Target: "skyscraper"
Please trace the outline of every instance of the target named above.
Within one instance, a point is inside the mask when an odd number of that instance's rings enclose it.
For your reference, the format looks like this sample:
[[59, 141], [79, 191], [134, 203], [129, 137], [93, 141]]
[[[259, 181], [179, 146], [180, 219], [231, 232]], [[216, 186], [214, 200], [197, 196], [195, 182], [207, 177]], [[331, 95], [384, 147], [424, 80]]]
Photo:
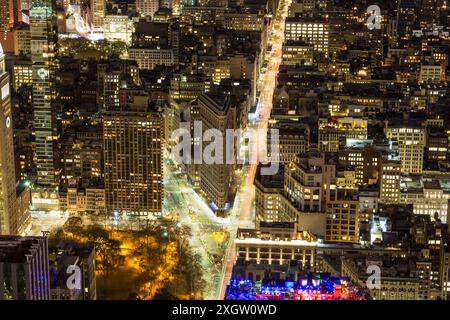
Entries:
[[162, 114], [155, 107], [149, 104], [148, 94], [139, 90], [125, 89], [120, 91], [120, 96], [123, 97], [120, 110], [109, 109], [105, 112], [103, 124], [104, 148], [106, 205], [109, 214], [123, 214], [141, 216], [147, 216], [151, 214], [159, 215], [162, 211], [163, 193], [163, 164], [162, 154], [163, 146], [162, 142], [163, 124]]
[[[233, 176], [233, 164], [226, 164], [225, 157], [228, 149], [225, 142], [221, 149], [214, 151], [214, 156], [223, 157], [222, 163], [204, 164], [200, 166], [200, 187], [210, 201], [210, 205], [217, 214], [222, 214], [230, 207], [231, 183]], [[206, 94], [202, 94], [199, 99], [200, 118], [202, 122], [203, 133], [208, 130], [214, 129], [221, 131], [222, 137], [226, 137], [226, 130], [235, 128], [235, 108], [232, 103], [232, 99], [229, 95], [225, 96]], [[203, 152], [208, 148], [207, 144], [203, 144]], [[233, 155], [235, 151], [233, 148]], [[217, 154], [218, 151], [221, 155]]]
[[46, 237], [22, 237], [0, 236], [0, 279], [2, 279], [2, 284], [0, 287], [0, 300], [50, 300], [50, 294], [48, 246]]
[[6, 35], [7, 30], [8, 32], [9, 26], [10, 4], [10, 0], [0, 0], [0, 37], [4, 38]]
[[15, 210], [16, 195], [15, 178], [14, 152], [13, 139], [13, 133], [11, 113], [10, 92], [9, 75], [5, 71], [5, 57], [0, 45], [0, 234], [10, 234], [15, 232], [12, 228]]
[[31, 48], [33, 85], [34, 124], [35, 132], [36, 159], [37, 173], [37, 183], [40, 187], [47, 188], [55, 188], [57, 184], [56, 177], [54, 159], [54, 144], [57, 134], [54, 105], [53, 105], [56, 95], [54, 85], [54, 78], [56, 66], [55, 56], [56, 50], [56, 30], [54, 26], [54, 20], [55, 16], [51, 0], [34, 0], [31, 5], [30, 16]]
[[92, 16], [93, 25], [94, 29], [99, 30], [101, 30], [103, 27], [105, 12], [105, 0], [92, 0], [91, 4]]
[[11, 30], [10, 29], [11, 26], [23, 20], [21, 11], [22, 3], [24, 1], [18, 0], [0, 0], [0, 32], [1, 34], [0, 39], [5, 41], [6, 37], [6, 33]]

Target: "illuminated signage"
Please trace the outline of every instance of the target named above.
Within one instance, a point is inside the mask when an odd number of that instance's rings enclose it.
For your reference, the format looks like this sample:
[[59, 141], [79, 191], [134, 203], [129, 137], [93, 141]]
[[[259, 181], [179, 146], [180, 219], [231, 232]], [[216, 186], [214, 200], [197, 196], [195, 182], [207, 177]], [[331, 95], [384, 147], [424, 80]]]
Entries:
[[49, 71], [43, 68], [39, 68], [41, 69], [38, 69], [37, 73], [38, 75], [41, 79], [45, 79], [48, 75], [49, 72], [47, 72]]

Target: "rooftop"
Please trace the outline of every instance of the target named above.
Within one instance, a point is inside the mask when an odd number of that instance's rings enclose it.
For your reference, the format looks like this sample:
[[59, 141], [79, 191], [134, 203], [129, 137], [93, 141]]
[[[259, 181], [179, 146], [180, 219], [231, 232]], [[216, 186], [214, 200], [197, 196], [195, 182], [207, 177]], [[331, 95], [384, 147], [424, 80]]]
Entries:
[[28, 261], [28, 257], [34, 253], [36, 247], [41, 247], [46, 240], [46, 237], [31, 237], [9, 236], [0, 236], [0, 262], [11, 263], [24, 263]]

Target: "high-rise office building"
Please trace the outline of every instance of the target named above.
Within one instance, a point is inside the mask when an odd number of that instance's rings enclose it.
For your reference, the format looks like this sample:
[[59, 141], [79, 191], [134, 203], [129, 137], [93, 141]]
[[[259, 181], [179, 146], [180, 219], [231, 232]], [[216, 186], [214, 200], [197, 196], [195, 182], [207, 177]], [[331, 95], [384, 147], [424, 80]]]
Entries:
[[418, 81], [421, 82], [436, 82], [445, 81], [445, 65], [438, 61], [427, 61], [423, 63], [422, 63], [420, 67], [420, 71], [418, 77]]
[[389, 163], [393, 161], [399, 161], [399, 154], [398, 143], [394, 141], [386, 140], [358, 139], [343, 139], [341, 147], [338, 153], [339, 157], [339, 164], [344, 167], [353, 167], [355, 170], [357, 183], [361, 185], [374, 184], [378, 182], [381, 177], [383, 169], [383, 164]]
[[395, 159], [383, 158], [381, 165], [380, 180], [380, 202], [390, 204], [388, 203], [397, 204], [400, 202], [400, 185], [401, 165], [399, 159]]
[[14, 47], [14, 54], [17, 55], [21, 54], [28, 55], [31, 53], [30, 40], [30, 28], [28, 24], [22, 23], [23, 24], [19, 24], [15, 25], [12, 31], [13, 35]]
[[128, 44], [131, 42], [132, 30], [132, 25], [131, 21], [127, 15], [121, 14], [109, 14], [104, 16], [103, 21], [103, 31], [105, 39], [111, 41], [122, 41]]
[[0, 300], [50, 300], [50, 295], [49, 266], [47, 237], [24, 237], [0, 236], [0, 278], [2, 281], [0, 288]]
[[175, 64], [175, 59], [173, 50], [170, 48], [163, 48], [159, 47], [155, 48], [138, 48], [132, 47], [128, 50], [130, 59], [136, 60], [138, 64], [140, 69], [146, 69], [151, 70], [160, 65], [171, 66]]
[[179, 74], [174, 74], [171, 79], [170, 86], [170, 98], [176, 101], [191, 101], [197, 98], [204, 92], [209, 92], [209, 84], [203, 75]]
[[55, 76], [56, 62], [55, 58], [56, 48], [56, 31], [54, 21], [55, 17], [52, 2], [51, 0], [34, 0], [31, 5], [30, 16], [31, 47], [33, 87], [34, 120], [37, 174], [37, 184], [43, 188], [50, 188], [54, 189], [57, 185], [54, 155], [54, 142], [57, 136], [54, 102], [56, 97], [55, 84]]
[[339, 163], [344, 166], [353, 166], [356, 172], [356, 180], [358, 184], [375, 184], [378, 178], [381, 153], [373, 144], [373, 140], [355, 139], [346, 139], [346, 144], [341, 146], [339, 153]]
[[417, 16], [418, 2], [413, 0], [399, 0], [398, 3], [397, 15], [396, 19], [397, 25], [397, 33], [399, 40], [408, 41], [409, 37], [412, 33], [414, 26], [414, 22]]
[[5, 41], [6, 37], [6, 32], [10, 31], [10, 27], [19, 22], [23, 21], [23, 16], [22, 18], [23, 13], [21, 12], [24, 8], [23, 0], [0, 0], [0, 39]]
[[255, 205], [256, 221], [258, 225], [261, 221], [268, 222], [279, 222], [284, 221], [284, 217], [282, 216], [281, 199], [281, 193], [283, 189], [284, 175], [283, 170], [279, 170], [278, 174], [271, 176], [261, 175], [261, 167], [258, 167], [254, 183], [255, 187]]
[[308, 66], [312, 65], [314, 61], [313, 52], [313, 45], [308, 45], [303, 41], [289, 41], [283, 44], [282, 51], [282, 57], [283, 65], [301, 65]]
[[164, 128], [162, 114], [154, 105], [149, 105], [149, 99], [147, 94], [130, 90], [125, 90], [120, 93], [124, 97], [121, 110], [107, 110], [104, 115], [103, 127], [104, 145], [104, 161], [106, 204], [108, 214], [122, 214], [142, 216], [147, 216], [151, 214], [159, 215], [162, 211], [163, 195], [163, 165], [162, 154], [163, 148], [162, 137]]
[[427, 149], [426, 147], [427, 159], [429, 161], [446, 161], [448, 158], [448, 150], [449, 152], [448, 143], [448, 139], [449, 141], [448, 134], [444, 128], [434, 127], [428, 127], [427, 134]]
[[426, 129], [421, 122], [415, 119], [410, 119], [406, 115], [404, 119], [393, 118], [386, 122], [385, 130], [387, 138], [398, 142], [400, 152], [401, 168], [402, 172], [415, 173], [421, 173], [423, 169], [424, 149], [426, 145]]
[[[307, 153], [309, 150], [310, 130], [307, 124], [305, 124], [297, 120], [291, 119], [277, 119], [277, 117], [272, 117], [269, 123], [269, 128], [274, 129], [272, 128], [278, 129], [279, 143], [278, 154], [274, 153], [269, 154], [281, 163], [286, 164], [291, 162], [297, 155]], [[267, 138], [267, 145], [270, 145], [271, 134], [268, 131]]]
[[149, 16], [153, 18], [154, 13], [159, 10], [159, 0], [136, 0], [136, 9], [141, 15], [142, 16]]
[[285, 37], [285, 41], [303, 41], [310, 45], [313, 45], [315, 52], [319, 52], [324, 54], [324, 56], [328, 56], [329, 44], [329, 23], [324, 21], [324, 19], [317, 17], [311, 17], [290, 17], [286, 18]]
[[104, 29], [103, 28], [105, 13], [105, 0], [92, 0], [91, 4], [92, 16], [92, 20], [94, 29], [100, 30]]
[[[222, 149], [213, 151], [216, 158], [221, 156], [215, 153], [220, 151], [222, 158], [221, 163], [204, 164], [200, 166], [200, 188], [206, 194], [207, 198], [211, 201], [210, 206], [219, 214], [224, 212], [230, 208], [230, 199], [231, 183], [233, 175], [233, 165], [225, 163], [226, 147], [226, 143], [222, 143]], [[219, 130], [224, 138], [226, 135], [226, 129], [234, 129], [235, 119], [235, 109], [232, 104], [230, 95], [224, 96], [204, 94], [199, 97], [200, 118], [202, 122], [203, 133], [207, 130], [212, 129]], [[203, 147], [204, 151], [208, 146], [204, 142]], [[234, 154], [234, 151], [227, 150]]]
[[101, 61], [98, 66], [98, 80], [99, 86], [98, 95], [99, 102], [105, 110], [118, 110], [120, 106], [119, 92], [121, 85], [126, 83], [126, 79], [131, 79], [131, 85], [134, 86], [138, 85], [140, 81], [139, 74], [139, 68], [136, 62], [132, 60], [128, 60], [114, 59], [115, 60]]
[[[52, 300], [96, 300], [96, 282], [95, 249], [93, 243], [82, 244], [66, 241], [61, 241], [56, 248], [50, 248], [50, 278], [51, 296]], [[71, 274], [66, 271], [71, 266], [78, 266], [81, 271], [80, 288], [68, 288], [67, 283]]]
[[9, 75], [5, 71], [5, 57], [0, 45], [0, 151], [0, 234], [11, 234], [16, 232], [12, 228], [15, 212], [16, 195], [15, 178], [14, 150], [13, 141], [13, 133], [11, 109]]
[[394, 204], [400, 202], [400, 180], [401, 166], [398, 142], [389, 140], [380, 141], [376, 141], [369, 139], [346, 139], [339, 151], [339, 164], [344, 167], [350, 167], [354, 168], [356, 181], [359, 185], [373, 185], [377, 184], [379, 187], [380, 202]]
[[223, 14], [224, 18], [224, 26], [226, 29], [237, 30], [255, 31], [259, 31], [263, 30], [264, 26], [264, 15], [262, 12], [248, 8], [240, 11], [232, 10], [234, 9], [228, 10]]
[[4, 38], [6, 36], [6, 32], [9, 30], [10, 20], [10, 0], [0, 0], [0, 37]]
[[28, 226], [30, 221], [30, 213], [28, 209], [30, 201], [29, 194], [29, 190], [23, 182], [16, 185], [13, 132], [12, 109], [10, 99], [10, 89], [9, 76], [5, 69], [5, 57], [0, 47], [0, 235], [5, 234], [12, 234], [14, 235], [23, 233]]
[[10, 82], [12, 83], [12, 88], [17, 91], [24, 85], [32, 86], [32, 65], [31, 60], [25, 57], [21, 56], [15, 56], [12, 65], [12, 71], [11, 78]]
[[358, 189], [346, 189], [335, 188], [330, 191], [330, 198], [327, 204], [327, 220], [325, 240], [329, 242], [337, 242], [344, 243], [342, 242], [357, 243], [359, 240], [359, 217], [360, 209], [359, 204]]
[[292, 221], [296, 221], [299, 212], [317, 213], [325, 211], [325, 203], [331, 182], [335, 175], [335, 165], [334, 160], [330, 159], [326, 154], [310, 151], [309, 153], [295, 157], [285, 169], [283, 197], [284, 209], [285, 214]]

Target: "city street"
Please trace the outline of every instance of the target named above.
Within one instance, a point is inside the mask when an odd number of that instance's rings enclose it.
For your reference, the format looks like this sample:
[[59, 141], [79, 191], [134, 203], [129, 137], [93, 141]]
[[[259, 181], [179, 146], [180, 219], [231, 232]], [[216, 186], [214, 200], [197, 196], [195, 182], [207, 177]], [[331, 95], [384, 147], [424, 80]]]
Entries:
[[[164, 183], [165, 195], [163, 211], [164, 217], [171, 220], [179, 226], [190, 228], [189, 241], [195, 252], [200, 256], [207, 286], [204, 293], [206, 299], [222, 299], [227, 285], [230, 281], [233, 265], [235, 261], [234, 241], [238, 228], [254, 228], [254, 188], [253, 183], [257, 168], [258, 158], [252, 158], [249, 165], [244, 166], [239, 176], [243, 177], [238, 189], [230, 214], [227, 218], [218, 218], [205, 202], [187, 181], [186, 177], [170, 160], [164, 161]], [[251, 145], [251, 156], [257, 157], [266, 140], [265, 132], [272, 107], [272, 98], [276, 83], [276, 76], [281, 62], [282, 46], [284, 35], [284, 23], [291, 0], [282, 0], [274, 20], [269, 40], [269, 46], [271, 50], [266, 52], [267, 68], [265, 72], [261, 73], [258, 84], [258, 90], [259, 96], [257, 110], [258, 119], [251, 124], [249, 128], [258, 130], [257, 143]], [[52, 212], [40, 212], [34, 211], [32, 215], [32, 226], [29, 235], [41, 235], [43, 231], [51, 231], [63, 225], [67, 219], [67, 214], [58, 211]], [[111, 217], [107, 219], [100, 217], [84, 217], [83, 224], [99, 223], [112, 228], [127, 230], [137, 230], [150, 220], [136, 219], [125, 217]], [[156, 222], [157, 218], [152, 217], [152, 222]]]
[[191, 233], [189, 239], [190, 244], [201, 258], [201, 263], [203, 267], [207, 286], [205, 289], [205, 299], [216, 299], [219, 294], [222, 266], [225, 251], [224, 244], [229, 236], [229, 219], [224, 219], [216, 217], [212, 211], [188, 183], [184, 174], [178, 173], [173, 164], [165, 163], [165, 196], [164, 211], [167, 217], [190, 229]]
[[[273, 25], [269, 39], [269, 46], [272, 50], [266, 52], [266, 59], [268, 62], [267, 71], [261, 74], [258, 84], [259, 98], [256, 114], [260, 116], [253, 128], [258, 130], [257, 143], [251, 146], [253, 149], [251, 153], [254, 157], [258, 157], [259, 152], [267, 141], [265, 133], [267, 129], [269, 119], [272, 107], [272, 100], [276, 82], [276, 77], [278, 73], [282, 57], [282, 47], [284, 39], [284, 30], [285, 26], [284, 22], [287, 16], [291, 0], [282, 0], [279, 5], [277, 13], [274, 18]], [[249, 228], [254, 227], [254, 199], [255, 193], [253, 184], [259, 162], [258, 159], [252, 159], [243, 174], [246, 177], [236, 196], [231, 216], [230, 229], [230, 240], [226, 255], [226, 262], [223, 266], [220, 294], [216, 299], [224, 299], [226, 287], [230, 280], [235, 259], [235, 254], [234, 241], [238, 227], [245, 228]]]
[[67, 213], [59, 211], [49, 211], [51, 212], [43, 211], [32, 211], [31, 218], [31, 226], [30, 230], [25, 235], [32, 236], [42, 236], [42, 232], [47, 231], [52, 231], [58, 228], [63, 226], [66, 221], [68, 217]]

